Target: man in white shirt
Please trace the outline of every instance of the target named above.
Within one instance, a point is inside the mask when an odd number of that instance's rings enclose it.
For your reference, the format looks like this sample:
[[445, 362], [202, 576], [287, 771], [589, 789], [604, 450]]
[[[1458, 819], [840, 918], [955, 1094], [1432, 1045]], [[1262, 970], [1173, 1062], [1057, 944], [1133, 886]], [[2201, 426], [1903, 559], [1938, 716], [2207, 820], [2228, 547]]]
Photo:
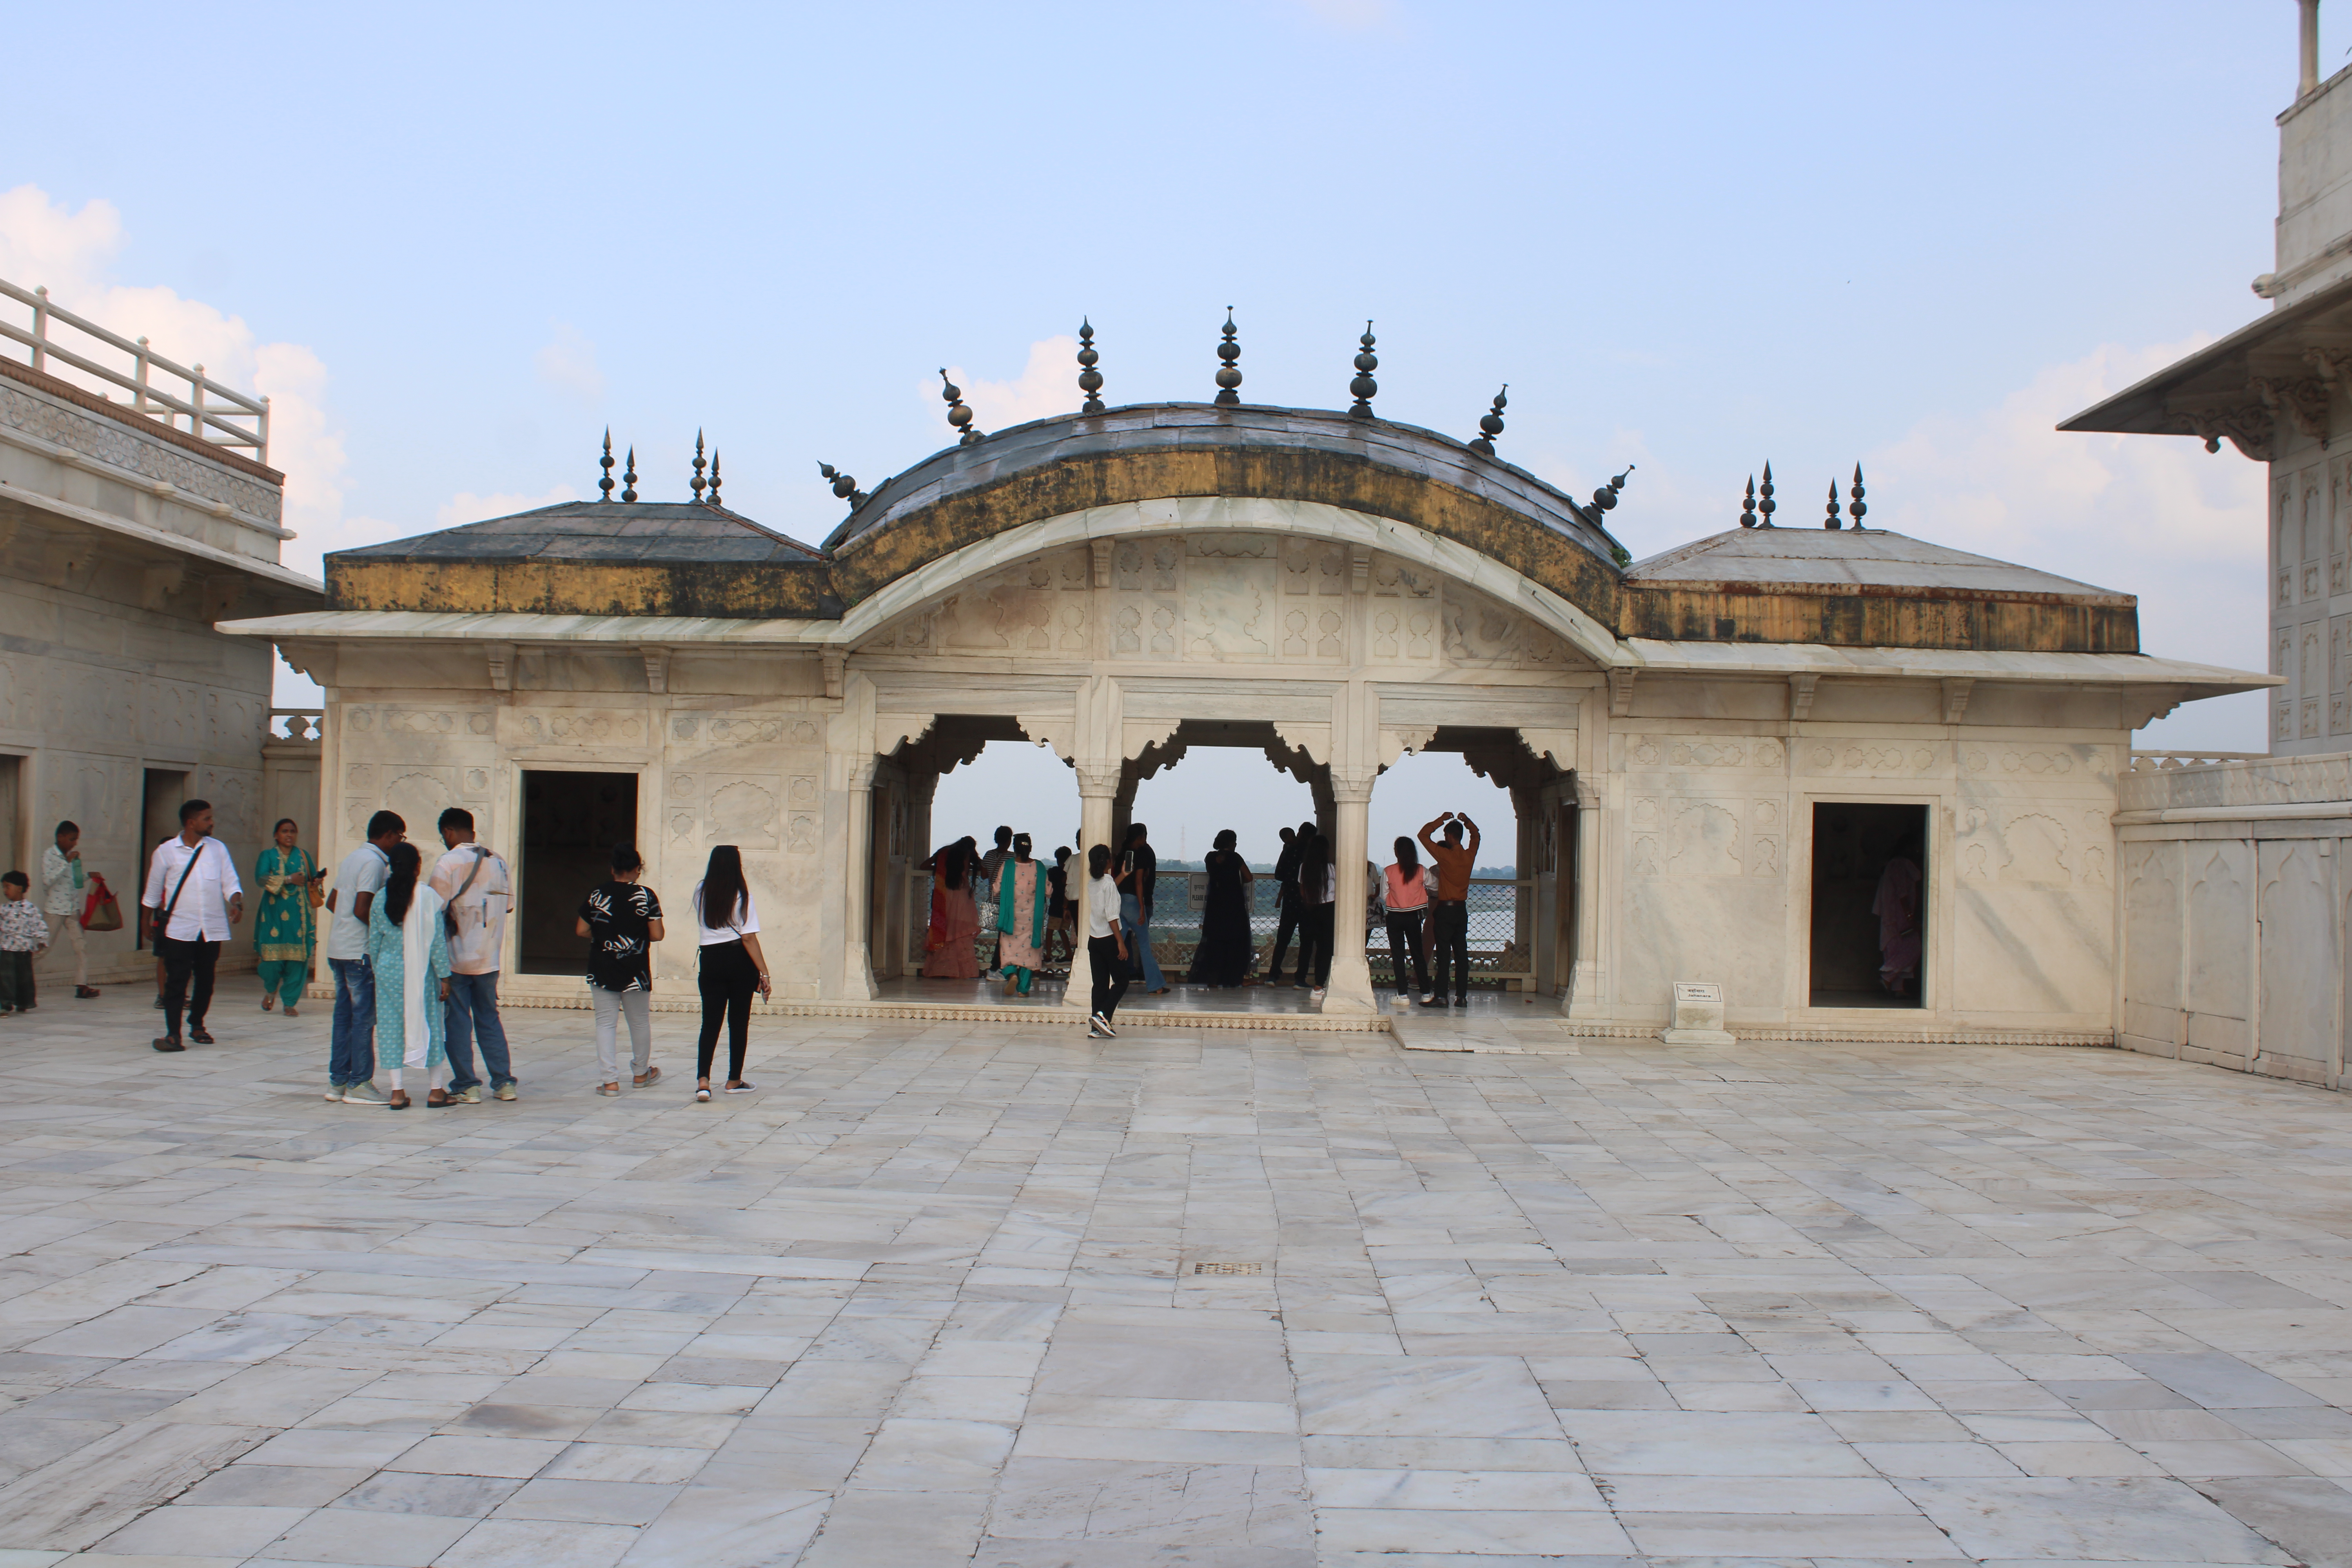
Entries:
[[506, 922], [511, 903], [511, 884], [504, 860], [476, 842], [474, 816], [465, 809], [452, 806], [442, 813], [436, 825], [447, 850], [430, 872], [429, 884], [447, 903], [450, 967], [445, 1017], [451, 1079], [447, 1087], [450, 1103], [479, 1104], [482, 1080], [475, 1070], [473, 1047], [477, 1037], [496, 1099], [515, 1100], [518, 1089], [498, 1007], [497, 990]]
[[241, 883], [227, 848], [211, 836], [215, 811], [206, 800], [188, 800], [180, 805], [181, 834], [160, 847], [152, 858], [142, 900], [165, 973], [166, 1033], [151, 1043], [157, 1052], [182, 1052], [181, 1026], [184, 1007], [190, 1038], [202, 1045], [215, 1043], [203, 1026], [214, 991], [215, 968], [220, 949], [243, 914]]
[[44, 850], [41, 862], [40, 907], [48, 925], [50, 945], [56, 948], [61, 936], [70, 941], [75, 964], [75, 996], [85, 999], [96, 997], [100, 991], [89, 985], [86, 939], [80, 918], [87, 885], [79, 848], [80, 829], [70, 820], [58, 823], [53, 844]]
[[375, 1009], [373, 978], [367, 958], [367, 921], [374, 898], [383, 889], [389, 869], [389, 852], [405, 839], [405, 821], [394, 812], [380, 809], [367, 824], [367, 839], [340, 863], [326, 904], [330, 920], [325, 952], [337, 988], [331, 1028], [329, 1101], [380, 1106], [388, 1102], [371, 1084], [375, 1069], [373, 1042]]

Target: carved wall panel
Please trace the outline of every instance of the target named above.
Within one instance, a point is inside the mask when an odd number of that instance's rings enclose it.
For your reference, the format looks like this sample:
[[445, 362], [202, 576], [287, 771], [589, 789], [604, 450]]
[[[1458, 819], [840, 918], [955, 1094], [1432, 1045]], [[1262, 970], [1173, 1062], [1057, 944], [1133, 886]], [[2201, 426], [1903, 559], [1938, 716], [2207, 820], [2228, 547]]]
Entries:
[[781, 781], [774, 775], [720, 774], [710, 777], [703, 837], [709, 841], [734, 843], [746, 850], [776, 848], [781, 839]]
[[2259, 1048], [2263, 1055], [2283, 1055], [2324, 1069], [2333, 1065], [2338, 1035], [2337, 1007], [2343, 951], [2336, 927], [2332, 857], [2323, 857], [2324, 841], [2306, 839], [2264, 840], [2256, 843], [2260, 932], [2258, 953], [2261, 995]]
[[2189, 846], [2187, 1006], [2195, 1013], [2236, 1023], [2240, 1032], [2236, 1048], [2243, 1048], [2242, 1030], [2251, 1015], [2252, 989], [2252, 864], [2248, 842], [2221, 840]]

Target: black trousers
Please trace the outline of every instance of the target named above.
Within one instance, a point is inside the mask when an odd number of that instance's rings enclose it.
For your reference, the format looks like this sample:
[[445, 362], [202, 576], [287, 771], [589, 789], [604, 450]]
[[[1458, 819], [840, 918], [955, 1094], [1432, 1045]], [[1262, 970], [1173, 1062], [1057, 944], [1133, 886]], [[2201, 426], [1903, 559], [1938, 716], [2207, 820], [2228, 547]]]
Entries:
[[1088, 938], [1087, 949], [1092, 973], [1091, 1011], [1107, 1020], [1112, 1017], [1129, 984], [1128, 966], [1118, 956], [1118, 937]]
[[740, 1081], [743, 1077], [751, 1003], [758, 987], [758, 970], [740, 941], [700, 947], [698, 985], [703, 1005], [698, 1048], [698, 1079], [710, 1078], [717, 1041], [722, 1020], [729, 1030], [730, 1069], [728, 1081]]
[[1461, 900], [1433, 900], [1432, 905], [1434, 937], [1433, 968], [1434, 992], [1442, 996], [1447, 988], [1450, 960], [1454, 973], [1454, 996], [1456, 1001], [1465, 1000], [1470, 975], [1467, 948], [1467, 904]]
[[[1300, 911], [1296, 896], [1289, 886], [1286, 884], [1277, 900], [1277, 930], [1265, 978], [1269, 984], [1278, 984], [1281, 978], [1285, 957], [1300, 923]], [[1304, 978], [1303, 967], [1300, 977]]]
[[1300, 952], [1297, 983], [1321, 988], [1327, 985], [1333, 957], [1336, 904], [1324, 903], [1304, 907], [1299, 923]]
[[1401, 993], [1406, 992], [1407, 955], [1410, 954], [1413, 994], [1427, 994], [1430, 991], [1427, 970], [1422, 945], [1424, 909], [1387, 911], [1385, 918], [1395, 988]]
[[[222, 945], [221, 941], [184, 941], [158, 935], [154, 945], [165, 967], [164, 1004], [167, 1037], [176, 1038], [181, 1036], [184, 1009], [190, 1027], [202, 1028], [215, 989], [215, 968]], [[194, 986], [190, 995], [191, 978]]]

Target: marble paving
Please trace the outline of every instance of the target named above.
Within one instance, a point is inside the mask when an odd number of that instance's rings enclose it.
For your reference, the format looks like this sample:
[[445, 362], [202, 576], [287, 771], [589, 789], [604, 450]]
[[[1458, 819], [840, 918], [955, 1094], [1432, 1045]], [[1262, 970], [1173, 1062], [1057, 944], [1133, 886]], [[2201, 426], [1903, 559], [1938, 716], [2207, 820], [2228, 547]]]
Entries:
[[2352, 1552], [2352, 1100], [2284, 1083], [2108, 1050], [1757, 1044], [1719, 1050], [1591, 1040], [1510, 1056], [1409, 1052], [1383, 1035], [1192, 1030], [1162, 1012], [1097, 1045], [1071, 1026], [761, 1019], [748, 1095], [698, 1107], [688, 1099], [689, 1018], [656, 1015], [662, 1085], [600, 1099], [585, 1013], [512, 1012], [521, 1100], [396, 1114], [322, 1100], [324, 1008], [265, 1017], [250, 980], [232, 983], [213, 1018], [221, 1044], [167, 1058], [146, 1048], [154, 1016], [131, 988], [0, 1022], [0, 1565], [837, 1568], [1257, 1568], [1893, 1563], [2347, 1564]]

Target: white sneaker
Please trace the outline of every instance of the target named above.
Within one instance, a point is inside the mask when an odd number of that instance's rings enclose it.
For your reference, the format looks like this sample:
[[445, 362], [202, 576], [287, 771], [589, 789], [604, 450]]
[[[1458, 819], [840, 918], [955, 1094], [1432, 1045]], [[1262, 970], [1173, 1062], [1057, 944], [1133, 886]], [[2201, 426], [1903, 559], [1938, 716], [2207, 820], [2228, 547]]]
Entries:
[[387, 1097], [375, 1089], [372, 1081], [362, 1081], [359, 1083], [345, 1086], [341, 1098], [343, 1103], [380, 1107], [387, 1104]]
[[1090, 1025], [1093, 1029], [1099, 1032], [1100, 1037], [1116, 1037], [1116, 1031], [1108, 1020], [1098, 1012], [1090, 1016]]
[[329, 1102], [340, 1102], [343, 1100], [346, 1086], [331, 1082], [322, 1099]]
[[1327, 994], [1327, 988], [1317, 987], [1310, 991], [1310, 1000], [1315, 1003], [1320, 1004], [1325, 998]]

